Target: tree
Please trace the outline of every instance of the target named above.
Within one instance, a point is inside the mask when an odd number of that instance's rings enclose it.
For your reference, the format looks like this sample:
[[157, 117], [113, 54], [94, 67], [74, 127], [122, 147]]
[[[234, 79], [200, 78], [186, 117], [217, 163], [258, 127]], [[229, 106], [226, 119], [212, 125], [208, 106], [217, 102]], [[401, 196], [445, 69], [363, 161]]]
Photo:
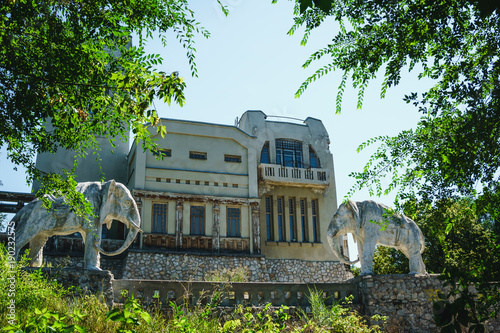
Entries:
[[[64, 170], [63, 174], [44, 174], [37, 170], [33, 162], [36, 153], [47, 152], [53, 153], [58, 149], [68, 149], [81, 156], [87, 148], [98, 150], [97, 136], [105, 137], [112, 141], [118, 139], [127, 139], [131, 130], [136, 139], [142, 139], [144, 149], [156, 149], [147, 126], [157, 126], [157, 132], [163, 136], [167, 130], [161, 124], [152, 103], [155, 98], [183, 105], [185, 83], [178, 73], [166, 73], [155, 70], [154, 66], [162, 63], [163, 59], [157, 54], [145, 54], [144, 47], [146, 41], [156, 35], [165, 46], [167, 42], [166, 32], [172, 30], [187, 52], [187, 58], [191, 66], [192, 75], [196, 75], [194, 39], [196, 33], [208, 38], [209, 34], [195, 19], [193, 11], [189, 9], [188, 0], [137, 0], [131, 1], [109, 0], [6, 0], [0, 6], [0, 145], [7, 145], [8, 159], [27, 168], [28, 182], [38, 179], [42, 181], [41, 189], [46, 193], [65, 194], [74, 207], [81, 205], [83, 200], [74, 193], [74, 172], [77, 165], [71, 170]], [[132, 33], [138, 35], [139, 43], [135, 47], [130, 45]], [[46, 130], [45, 121], [52, 125], [53, 130]]]
[[[380, 147], [363, 170], [352, 174], [357, 180], [356, 190], [362, 187], [375, 188], [371, 192], [380, 195], [399, 187], [401, 199], [417, 194], [424, 198], [436, 199], [457, 195], [489, 194], [498, 198], [497, 186], [499, 179], [497, 172], [500, 168], [500, 83], [499, 39], [500, 27], [499, 17], [500, 5], [489, 1], [459, 0], [437, 1], [357, 1], [296, 0], [295, 23], [288, 33], [292, 34], [301, 26], [306, 26], [302, 44], [306, 43], [311, 32], [331, 15], [340, 23], [340, 29], [329, 45], [311, 55], [303, 67], [309, 67], [319, 59], [328, 58], [328, 64], [320, 68], [301, 85], [295, 96], [302, 95], [311, 82], [334, 70], [344, 72], [339, 86], [336, 111], [340, 112], [343, 93], [349, 78], [358, 92], [358, 107], [362, 106], [364, 90], [369, 82], [379, 74], [385, 77], [380, 91], [383, 98], [388, 88], [399, 83], [402, 70], [419, 70], [419, 78], [432, 78], [436, 83], [431, 89], [420, 96], [411, 91], [404, 100], [417, 106], [423, 117], [415, 130], [404, 131], [395, 137], [378, 137], [364, 144], [359, 149], [378, 142]], [[381, 178], [393, 176], [388, 186], [384, 190]], [[478, 183], [482, 187], [481, 194], [476, 190]]]
[[[418, 202], [432, 212], [439, 212], [442, 204], [468, 198], [469, 209], [473, 209], [475, 218], [490, 220], [492, 225], [497, 225], [500, 218], [500, 61], [500, 3], [486, 0], [446, 0], [442, 1], [414, 0], [403, 1], [361, 0], [336, 1], [322, 0], [295, 0], [295, 22], [288, 34], [293, 34], [301, 26], [306, 27], [302, 43], [306, 45], [309, 35], [328, 17], [333, 17], [341, 26], [329, 45], [313, 53], [303, 66], [308, 67], [321, 59], [328, 58], [328, 64], [321, 67], [300, 86], [295, 96], [301, 96], [311, 83], [332, 71], [339, 70], [344, 74], [338, 88], [336, 111], [340, 113], [343, 94], [348, 80], [358, 92], [358, 108], [362, 107], [364, 91], [370, 81], [381, 74], [384, 78], [381, 88], [382, 99], [389, 87], [399, 84], [402, 70], [418, 71], [418, 77], [434, 79], [435, 85], [424, 93], [408, 92], [404, 100], [415, 105], [422, 116], [416, 128], [402, 132], [394, 137], [384, 136], [372, 139], [360, 146], [359, 151], [374, 143], [380, 145], [362, 170], [351, 174], [357, 182], [348, 194], [365, 187], [373, 194], [382, 195], [398, 188], [397, 205], [401, 208], [405, 203]], [[451, 268], [456, 249], [443, 246], [442, 239], [455, 234], [460, 239], [461, 215], [454, 216], [433, 225], [449, 267], [443, 276], [450, 284], [455, 301], [446, 303], [444, 315], [436, 322], [448, 331], [460, 330], [461, 325], [473, 324], [471, 330], [481, 331], [480, 321], [487, 318], [477, 313], [481, 300], [470, 295], [468, 289], [469, 283], [474, 282], [486, 299], [499, 301], [500, 295], [489, 288], [487, 283], [493, 276], [486, 274], [491, 261], [472, 261], [468, 267], [472, 271], [464, 273]], [[492, 234], [493, 244], [498, 249], [498, 237]], [[384, 187], [384, 181], [388, 177], [388, 185]], [[487, 315], [496, 315], [494, 310]]]

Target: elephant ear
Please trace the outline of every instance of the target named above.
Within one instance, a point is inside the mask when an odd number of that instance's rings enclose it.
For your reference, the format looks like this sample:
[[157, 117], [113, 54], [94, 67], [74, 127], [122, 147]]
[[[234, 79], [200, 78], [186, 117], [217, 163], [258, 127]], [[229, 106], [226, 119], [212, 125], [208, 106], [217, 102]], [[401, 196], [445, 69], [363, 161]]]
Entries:
[[100, 221], [100, 225], [102, 225], [107, 222], [107, 223], [111, 224], [112, 220], [108, 221], [106, 221], [107, 216], [109, 212], [110, 198], [115, 192], [116, 187], [116, 183], [114, 179], [105, 183], [102, 188], [102, 200], [99, 219]]
[[357, 225], [360, 225], [361, 220], [360, 219], [360, 214], [359, 209], [356, 202], [351, 200], [348, 200], [347, 202], [347, 206], [353, 213], [355, 221], [356, 219]]

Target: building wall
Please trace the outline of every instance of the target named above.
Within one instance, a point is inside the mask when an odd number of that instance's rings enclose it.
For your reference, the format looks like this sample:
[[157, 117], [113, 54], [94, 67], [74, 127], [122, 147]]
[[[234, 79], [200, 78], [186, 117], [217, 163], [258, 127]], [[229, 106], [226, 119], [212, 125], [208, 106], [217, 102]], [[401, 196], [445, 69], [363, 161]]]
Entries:
[[[247, 111], [240, 119], [239, 126], [243, 131], [248, 131], [257, 137], [255, 141], [256, 159], [262, 172], [266, 166], [273, 169], [274, 176], [269, 178], [259, 173], [260, 221], [262, 254], [269, 258], [282, 258], [312, 260], [338, 260], [331, 250], [326, 239], [326, 233], [329, 223], [337, 208], [337, 202], [334, 172], [333, 157], [329, 149], [330, 140], [327, 132], [321, 121], [313, 118], [308, 118], [301, 124], [285, 122], [269, 121], [264, 113], [260, 111]], [[301, 164], [296, 167], [289, 167], [279, 168], [275, 166], [278, 162], [276, 139], [289, 139], [301, 142], [303, 159]], [[266, 197], [272, 198], [272, 210], [273, 234], [268, 238], [266, 220]], [[303, 240], [301, 236], [301, 213], [300, 200], [306, 200], [304, 215], [307, 226], [307, 239]], [[261, 164], [261, 151], [266, 142], [269, 144], [269, 164]], [[311, 168], [311, 162], [309, 156], [309, 147], [313, 149], [320, 163], [319, 168]], [[312, 200], [316, 202], [317, 239], [314, 240]], [[291, 238], [290, 227], [290, 219], [291, 215], [295, 219], [296, 229], [298, 236], [295, 240]], [[279, 215], [281, 215], [286, 236], [280, 240], [278, 221]], [[316, 176], [306, 179], [305, 174], [309, 172], [317, 176], [317, 172], [325, 173], [326, 180], [320, 181]], [[280, 197], [283, 202], [282, 213], [278, 213], [278, 201]], [[290, 211], [290, 199], [295, 200], [295, 207]], [[279, 177], [278, 173], [286, 170], [287, 176]]]
[[[141, 205], [143, 228], [146, 234], [152, 233], [153, 207], [155, 203], [168, 205], [166, 237], [145, 235], [140, 246], [158, 244], [162, 247], [181, 249], [193, 246], [200, 250], [240, 250], [262, 254], [269, 258], [333, 261], [338, 260], [332, 252], [325, 238], [326, 231], [337, 206], [333, 160], [329, 147], [329, 136], [321, 121], [313, 118], [308, 118], [301, 124], [268, 120], [262, 111], [247, 111], [242, 116], [237, 127], [224, 125], [167, 119], [161, 121], [167, 128], [167, 135], [163, 138], [157, 136], [160, 153], [164, 154], [163, 159], [158, 159], [152, 152], [144, 152], [134, 144], [129, 154], [128, 173], [129, 177], [128, 184]], [[240, 208], [240, 240], [227, 240], [227, 207]], [[280, 166], [277, 147], [278, 139], [293, 142], [297, 160], [293, 166], [286, 164]], [[192, 205], [203, 205], [205, 214], [203, 236], [193, 238], [190, 222]], [[266, 197], [272, 201], [272, 237], [267, 236]], [[267, 142], [269, 149], [269, 161], [261, 161], [262, 148]], [[278, 221], [281, 217], [284, 237], [278, 237], [280, 230]], [[318, 161], [316, 166], [310, 159], [310, 148]], [[291, 235], [290, 218], [295, 224], [295, 235]], [[305, 221], [305, 238], [302, 237], [302, 217]], [[278, 202], [283, 201], [282, 212], [278, 212]], [[193, 153], [203, 158], [193, 158]], [[271, 171], [272, 177], [264, 176]], [[301, 200], [306, 205], [301, 208]]]

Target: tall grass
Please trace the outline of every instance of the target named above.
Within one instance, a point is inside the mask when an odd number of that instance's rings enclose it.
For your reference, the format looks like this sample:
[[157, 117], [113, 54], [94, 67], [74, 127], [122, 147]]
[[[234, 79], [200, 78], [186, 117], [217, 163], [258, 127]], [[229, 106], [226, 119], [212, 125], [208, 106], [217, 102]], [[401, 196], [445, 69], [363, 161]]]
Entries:
[[[54, 282], [47, 280], [40, 271], [30, 272], [21, 269], [28, 263], [24, 259], [15, 267], [9, 267], [7, 250], [0, 243], [0, 324], [4, 331], [19, 332], [96, 332], [101, 333], [124, 332], [208, 332], [323, 332], [327, 331], [338, 332], [381, 332], [377, 326], [369, 327], [363, 319], [353, 311], [345, 308], [338, 304], [330, 307], [326, 306], [321, 291], [312, 291], [310, 296], [311, 312], [298, 311], [294, 313], [287, 307], [272, 308], [270, 304], [262, 307], [245, 307], [241, 305], [235, 308], [224, 309], [218, 308], [219, 298], [209, 295], [206, 304], [199, 303], [195, 306], [186, 303], [178, 304], [171, 303], [169, 313], [164, 312], [160, 305], [145, 307], [136, 299], [129, 298], [124, 305], [110, 310], [100, 298], [94, 295], [75, 297], [71, 292]], [[7, 314], [7, 307], [12, 297], [9, 293], [9, 278], [13, 273], [15, 278], [16, 325], [9, 325]]]

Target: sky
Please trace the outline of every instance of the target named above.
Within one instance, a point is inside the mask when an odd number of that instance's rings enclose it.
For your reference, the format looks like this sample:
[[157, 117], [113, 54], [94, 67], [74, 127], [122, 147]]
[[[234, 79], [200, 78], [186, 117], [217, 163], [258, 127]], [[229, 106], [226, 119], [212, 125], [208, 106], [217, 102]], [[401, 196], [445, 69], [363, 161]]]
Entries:
[[[169, 106], [157, 101], [155, 105], [161, 117], [232, 125], [247, 110], [261, 110], [269, 116], [283, 116], [304, 119], [311, 117], [321, 119], [330, 135], [330, 149], [333, 154], [337, 189], [338, 205], [355, 182], [348, 174], [362, 169], [373, 150], [357, 153], [356, 148], [368, 139], [383, 135], [395, 135], [401, 131], [415, 127], [420, 117], [415, 107], [402, 101], [404, 95], [425, 88], [430, 83], [417, 81], [415, 73], [403, 73], [401, 84], [388, 90], [385, 99], [380, 99], [381, 79], [374, 80], [366, 90], [362, 110], [356, 109], [357, 91], [348, 85], [345, 91], [341, 114], [335, 114], [335, 102], [341, 73], [333, 72], [311, 84], [301, 98], [295, 98], [294, 94], [304, 80], [326, 62], [313, 63], [309, 69], [303, 69], [302, 65], [314, 51], [325, 46], [332, 40], [338, 28], [335, 22], [327, 21], [312, 33], [306, 46], [300, 46], [303, 30], [299, 30], [292, 36], [286, 35], [293, 23], [293, 1], [280, 0], [275, 5], [269, 0], [222, 0], [229, 10], [229, 16], [224, 16], [216, 0], [190, 1], [196, 18], [211, 34], [209, 40], [200, 35], [195, 37], [196, 59], [198, 77], [192, 78], [185, 51], [172, 34], [169, 44], [165, 48], [157, 39], [148, 43], [146, 51], [161, 54], [164, 63], [158, 69], [168, 73], [176, 71], [185, 79], [187, 86], [185, 90], [186, 102], [185, 107]], [[0, 179], [3, 183], [0, 191], [29, 192], [30, 188], [25, 181], [24, 169], [13, 170], [14, 165], [7, 161], [5, 149], [0, 149]], [[354, 201], [371, 199], [389, 205], [394, 202], [394, 195], [382, 197], [370, 197], [367, 191], [360, 191], [353, 196]]]

